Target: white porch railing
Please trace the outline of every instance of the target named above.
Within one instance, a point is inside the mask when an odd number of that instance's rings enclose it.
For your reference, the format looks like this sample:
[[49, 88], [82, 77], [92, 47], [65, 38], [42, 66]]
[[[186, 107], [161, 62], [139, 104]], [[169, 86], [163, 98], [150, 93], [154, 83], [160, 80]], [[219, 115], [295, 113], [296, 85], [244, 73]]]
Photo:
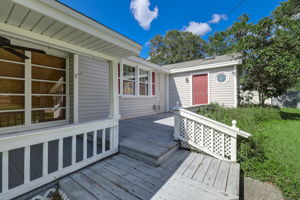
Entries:
[[175, 116], [174, 129], [174, 135], [175, 139], [180, 140], [182, 147], [192, 147], [203, 152], [213, 156], [219, 159], [225, 160], [236, 161], [237, 157], [237, 135], [248, 138], [252, 135], [243, 131], [236, 127], [237, 122], [233, 119], [233, 126], [231, 127], [224, 124], [203, 116], [179, 107], [174, 107], [173, 109]]
[[[75, 125], [70, 125], [44, 130], [40, 130], [17, 136], [9, 136], [0, 138], [0, 158], [2, 157], [1, 167], [2, 173], [2, 183], [0, 189], [0, 199], [10, 199], [20, 195], [70, 173], [80, 169], [99, 160], [118, 152], [118, 119], [108, 119], [106, 120], [83, 123]], [[16, 175], [12, 174], [11, 167], [12, 158], [14, 149], [20, 152], [17, 158], [21, 176], [21, 183], [16, 186], [12, 187]], [[38, 155], [33, 150], [33, 145], [38, 145], [42, 146]], [[35, 175], [34, 180], [32, 175], [33, 171], [40, 171], [40, 176]], [[34, 159], [40, 159], [42, 164], [37, 164]], [[53, 151], [53, 141], [57, 144]], [[55, 170], [50, 170], [50, 166], [55, 168]], [[52, 161], [55, 156], [56, 162]]]

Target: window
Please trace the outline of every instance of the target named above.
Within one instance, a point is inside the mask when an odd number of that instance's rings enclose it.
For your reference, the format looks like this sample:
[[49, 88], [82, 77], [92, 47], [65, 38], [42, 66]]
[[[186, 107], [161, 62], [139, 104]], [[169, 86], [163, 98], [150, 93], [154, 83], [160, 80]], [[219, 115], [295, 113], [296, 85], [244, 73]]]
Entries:
[[139, 92], [140, 90], [139, 94], [142, 95], [148, 95], [148, 81], [149, 83], [148, 76], [148, 71], [141, 69], [139, 69]]
[[65, 59], [53, 56], [42, 54], [36, 53], [32, 53], [32, 112], [32, 124], [36, 123], [45, 122], [51, 121], [62, 120], [66, 118], [66, 111], [65, 113], [66, 105], [66, 72]]
[[135, 95], [135, 67], [132, 67], [127, 65], [123, 65], [123, 94], [128, 95]]
[[155, 72], [152, 72], [152, 95], [155, 95], [156, 91], [155, 90], [156, 85]]
[[[0, 48], [0, 128], [13, 126], [20, 125], [24, 125], [25, 121], [24, 119], [25, 117], [25, 63], [24, 59], [22, 59]], [[24, 53], [23, 51], [19, 51], [20, 53]]]
[[[19, 58], [10, 53], [0, 49], [0, 128], [21, 125], [29, 125], [46, 122], [61, 120], [66, 120], [66, 59], [44, 54], [26, 52], [27, 54], [31, 54], [31, 63], [25, 64], [25, 60]], [[27, 100], [31, 98], [31, 102]]]
[[226, 82], [228, 78], [228, 75], [226, 73], [222, 72], [220, 74], [219, 72], [216, 76], [216, 78], [217, 82], [222, 83]]

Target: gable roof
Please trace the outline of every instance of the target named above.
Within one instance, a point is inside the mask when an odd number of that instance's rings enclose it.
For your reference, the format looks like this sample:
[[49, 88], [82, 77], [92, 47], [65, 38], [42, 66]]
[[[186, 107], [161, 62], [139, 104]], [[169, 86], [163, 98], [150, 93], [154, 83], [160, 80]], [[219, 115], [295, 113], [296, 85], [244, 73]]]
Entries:
[[241, 58], [241, 54], [226, 54], [228, 55], [224, 55], [212, 57], [196, 60], [184, 62], [167, 65], [163, 65], [162, 67], [170, 70], [173, 69], [185, 68], [189, 67], [200, 66], [209, 64], [213, 64], [222, 62], [236, 60]]

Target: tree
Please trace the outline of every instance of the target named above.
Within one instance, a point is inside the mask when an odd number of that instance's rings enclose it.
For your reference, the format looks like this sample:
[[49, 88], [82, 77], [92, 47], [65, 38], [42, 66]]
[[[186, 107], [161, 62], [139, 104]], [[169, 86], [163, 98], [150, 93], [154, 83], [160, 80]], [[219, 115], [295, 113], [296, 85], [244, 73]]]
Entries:
[[189, 32], [184, 32], [176, 30], [171, 30], [173, 31], [168, 31], [164, 37], [160, 35], [156, 35], [153, 39], [150, 40], [150, 62], [152, 62], [160, 65], [171, 64], [175, 63], [188, 61], [203, 58], [205, 53], [205, 41], [200, 38], [199, 36]]
[[299, 9], [299, 0], [290, 0], [283, 3], [273, 12], [271, 16], [262, 18], [255, 24], [249, 22], [249, 17], [246, 15], [241, 16], [238, 21], [226, 30], [220, 33], [216, 33], [214, 36], [209, 38], [209, 54], [221, 54], [235, 52], [241, 52], [243, 59], [243, 74], [241, 77], [241, 89], [244, 91], [258, 91], [259, 95], [260, 104], [264, 106], [264, 102], [267, 98], [280, 96], [285, 93], [288, 89], [296, 85], [300, 78], [300, 20], [298, 19]]

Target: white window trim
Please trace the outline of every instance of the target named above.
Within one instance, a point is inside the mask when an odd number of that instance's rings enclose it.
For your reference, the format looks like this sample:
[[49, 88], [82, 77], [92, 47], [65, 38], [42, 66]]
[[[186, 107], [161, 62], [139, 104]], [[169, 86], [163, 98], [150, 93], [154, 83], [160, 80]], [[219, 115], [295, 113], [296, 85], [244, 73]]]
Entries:
[[[146, 84], [147, 86], [147, 90], [148, 90], [146, 95], [141, 95], [140, 92], [140, 88], [139, 89], [139, 96], [150, 96], [149, 89], [150, 83], [149, 85], [150, 81], [149, 70], [146, 70], [142, 68], [139, 68], [138, 79], [139, 77], [138, 84], [139, 82], [139, 88], [140, 86], [140, 84]], [[140, 77], [139, 78], [140, 75], [140, 70], [143, 70], [147, 72], [148, 80], [148, 82], [144, 82], [140, 81]]]
[[[119, 96], [122, 98], [126, 98], [139, 97], [144, 98], [152, 97], [156, 96], [152, 94], [152, 72], [155, 72], [150, 69], [144, 66], [139, 65], [133, 62], [132, 62], [124, 60], [120, 62], [120, 78], [119, 76], [120, 82], [120, 92]], [[131, 81], [134, 82], [135, 82], [135, 94], [133, 95], [128, 94], [124, 94], [123, 87], [123, 80], [124, 82], [123, 73], [123, 69], [124, 65], [127, 65], [135, 68], [135, 81]], [[139, 78], [139, 70], [141, 69], [147, 71], [148, 71], [148, 95], [140, 95], [139, 86], [140, 83]], [[129, 79], [128, 81], [130, 81]]]
[[[224, 83], [228, 82], [229, 78], [229, 74], [227, 72], [223, 71], [222, 71], [220, 72], [219, 72], [215, 75], [214, 80], [216, 83], [221, 84], [226, 84]], [[219, 82], [217, 79], [218, 75], [221, 75], [219, 74], [224, 74], [226, 76], [226, 80], [223, 82]]]
[[[70, 85], [69, 76], [69, 56], [65, 55], [61, 55], [59, 52], [52, 49], [50, 53], [48, 51], [46, 55], [51, 55], [66, 59], [66, 82], [60, 82], [65, 84], [66, 94], [48, 94], [50, 95], [42, 94], [33, 94], [28, 91], [31, 91], [31, 84], [32, 80], [31, 78], [32, 66], [37, 66], [36, 64], [31, 64], [31, 52], [25, 51], [26, 56], [30, 57], [30, 59], [25, 59], [24, 63], [20, 62], [10, 62], [13, 63], [20, 64], [24, 65], [25, 74], [23, 79], [24, 81], [24, 94], [18, 94], [8, 93], [2, 95], [13, 96], [24, 96], [25, 105], [24, 109], [14, 110], [17, 111], [24, 112], [24, 125], [20, 125], [0, 128], [0, 135], [26, 131], [37, 129], [54, 127], [55, 126], [65, 125], [70, 123], [69, 113], [70, 109], [69, 94], [69, 83]], [[63, 120], [44, 122], [32, 124], [31, 120], [32, 110], [34, 110], [32, 107], [32, 96], [64, 96], [66, 99], [66, 106], [61, 108], [66, 110], [66, 118]], [[13, 112], [10, 110], [5, 111], [0, 112]], [[49, 81], [40, 80], [39, 81], [47, 82]], [[39, 67], [47, 67], [45, 66], [38, 66]], [[1, 61], [5, 61], [2, 58]], [[60, 81], [53, 81], [58, 82]]]
[[[202, 71], [204, 72], [199, 72], [190, 74], [189, 78], [190, 92], [190, 106], [196, 106], [205, 105], [209, 105], [211, 102], [211, 95], [210, 80], [210, 72], [208, 71]], [[202, 74], [207, 74], [208, 82], [208, 103], [206, 104], [197, 104], [193, 105], [193, 84], [192, 80], [193, 76], [198, 75], [204, 75]]]

